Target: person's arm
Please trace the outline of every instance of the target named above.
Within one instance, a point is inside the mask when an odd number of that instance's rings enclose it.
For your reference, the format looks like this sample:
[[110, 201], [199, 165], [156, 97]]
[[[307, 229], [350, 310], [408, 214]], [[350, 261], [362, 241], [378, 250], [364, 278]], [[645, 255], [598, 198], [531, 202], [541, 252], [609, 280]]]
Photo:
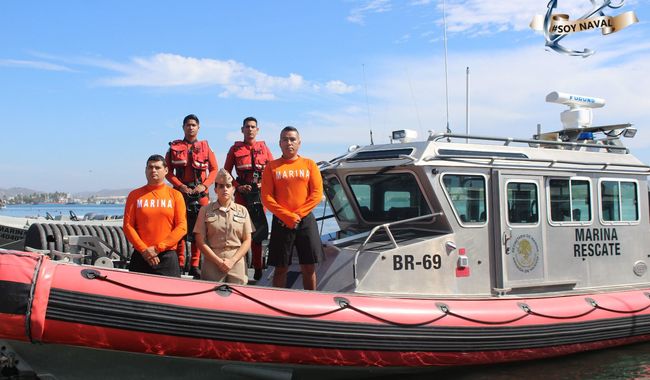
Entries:
[[272, 153], [266, 144], [264, 144], [264, 145], [268, 159], [267, 163], [273, 160], [274, 160], [273, 154]]
[[147, 248], [147, 244], [141, 239], [135, 227], [136, 223], [135, 213], [136, 209], [135, 207], [137, 199], [138, 194], [131, 192], [128, 196], [126, 201], [124, 213], [123, 218], [123, 229], [125, 236], [129, 242], [133, 245], [134, 249], [139, 252], [143, 252]]
[[207, 191], [215, 182], [218, 170], [218, 164], [214, 153], [210, 148], [208, 159], [208, 177], [204, 180], [202, 184], [205, 188], [203, 191]]
[[206, 241], [207, 231], [205, 224], [205, 217], [207, 210], [209, 206], [205, 206], [200, 209], [195, 225], [193, 232], [195, 237], [197, 246], [204, 256], [204, 260], [208, 260], [218, 266], [222, 260], [218, 257], [207, 243]]
[[304, 204], [297, 210], [297, 214], [302, 218], [309, 214], [316, 206], [321, 203], [323, 195], [323, 187], [322, 178], [319, 170], [317, 166], [313, 160], [308, 160], [309, 170], [310, 170], [309, 187], [309, 193], [307, 198]]
[[165, 159], [166, 164], [168, 169], [168, 173], [165, 177], [169, 183], [170, 182], [175, 188], [181, 189], [183, 187], [187, 188], [180, 179], [175, 176], [171, 160], [171, 149], [169, 149], [166, 154]]
[[285, 224], [289, 228], [294, 228], [300, 218], [300, 216], [282, 207], [277, 201], [274, 186], [273, 173], [270, 165], [267, 165], [264, 170], [262, 178], [261, 198], [263, 205]]
[[176, 248], [179, 241], [187, 234], [186, 206], [184, 199], [181, 193], [173, 189], [168, 189], [174, 199], [174, 211], [173, 228], [168, 235], [161, 242], [156, 245], [157, 252], [162, 252]]
[[204, 259], [213, 263], [218, 267], [222, 264], [223, 260], [217, 256], [211, 248], [206, 242], [203, 234], [195, 232], [195, 239], [198, 247], [204, 256]]
[[[234, 151], [235, 145], [232, 145], [227, 154], [225, 162], [223, 167], [228, 173], [232, 175], [232, 171], [235, 165], [235, 160]], [[232, 183], [233, 187], [236, 191], [241, 192], [239, 188], [240, 184], [237, 180], [237, 175], [233, 175], [233, 179]]]
[[225, 259], [223, 265], [223, 269], [219, 268], [224, 272], [229, 272], [236, 263], [246, 255], [251, 245], [252, 239], [251, 235], [252, 233], [252, 226], [248, 212], [244, 207], [245, 220], [243, 224], [240, 232], [239, 237], [241, 244], [235, 253], [232, 258]]

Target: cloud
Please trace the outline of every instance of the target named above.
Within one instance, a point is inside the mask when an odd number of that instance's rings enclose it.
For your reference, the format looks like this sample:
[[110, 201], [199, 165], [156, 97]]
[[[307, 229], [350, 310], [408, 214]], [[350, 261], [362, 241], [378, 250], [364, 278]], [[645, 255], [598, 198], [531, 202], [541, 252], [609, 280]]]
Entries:
[[332, 80], [334, 81], [330, 81], [325, 84], [325, 88], [331, 93], [338, 94], [345, 94], [354, 92], [357, 89], [356, 86], [352, 86], [345, 83], [339, 80]]
[[219, 96], [226, 97], [233, 96], [245, 99], [274, 99], [274, 91], [294, 91], [303, 88], [305, 84], [304, 78], [297, 74], [290, 74], [286, 77], [271, 76], [232, 60], [218, 60], [214, 59], [186, 57], [174, 54], [161, 53], [153, 56], [144, 58], [140, 57], [132, 59], [130, 63], [126, 64], [105, 63], [101, 66], [117, 72], [121, 75], [101, 80], [101, 83], [109, 86], [130, 87], [163, 87], [216, 85], [225, 88]]
[[322, 85], [308, 81], [299, 74], [291, 73], [286, 76], [272, 76], [233, 60], [221, 60], [206, 58], [196, 58], [166, 53], [162, 53], [149, 57], [143, 57], [133, 58], [129, 63], [118, 63], [110, 61], [99, 61], [87, 60], [85, 63], [119, 73], [118, 75], [100, 80], [100, 84], [119, 87], [167, 87], [190, 86], [213, 86], [222, 87], [219, 97], [235, 97], [243, 99], [264, 100], [273, 100], [281, 93], [307, 91], [318, 91], [322, 86], [331, 93], [342, 94], [354, 91], [355, 87], [338, 80], [333, 80]]
[[[529, 138], [536, 132], [536, 125], [540, 122], [543, 132], [561, 129], [560, 114], [567, 107], [545, 102], [545, 96], [553, 90], [603, 98], [608, 102], [604, 108], [594, 110], [594, 125], [620, 124], [630, 122], [638, 126], [650, 125], [650, 76], [646, 75], [650, 62], [650, 44], [641, 32], [619, 36], [595, 36], [588, 39], [572, 41], [577, 46], [587, 46], [597, 50], [597, 54], [587, 59], [565, 56], [544, 50], [543, 42], [514, 48], [452, 54], [449, 62], [450, 126], [454, 133], [465, 133], [465, 67], [471, 62], [470, 92], [471, 96], [470, 125], [472, 134]], [[375, 143], [387, 143], [390, 131], [405, 128], [417, 130], [421, 138], [426, 138], [428, 129], [443, 133], [446, 125], [444, 65], [442, 57], [403, 57], [386, 60], [372, 73], [368, 88], [370, 116], [362, 99], [358, 99], [357, 107], [343, 106], [339, 109], [323, 110], [311, 113], [297, 125], [305, 125], [304, 135], [339, 148], [351, 144], [366, 144], [369, 140], [369, 130], [373, 129]], [[623, 141], [643, 162], [650, 162], [650, 132], [640, 129], [635, 139]], [[333, 148], [332, 157], [340, 152]]]
[[69, 68], [65, 66], [60, 65], [42, 61], [19, 60], [9, 59], [0, 59], [0, 66], [11, 67], [27, 68], [34, 69], [52, 71], [74, 71]]
[[348, 22], [355, 23], [361, 25], [365, 25], [365, 19], [367, 14], [374, 13], [383, 13], [391, 10], [392, 6], [389, 0], [371, 0], [363, 2], [365, 3], [358, 7], [351, 10], [347, 18]]

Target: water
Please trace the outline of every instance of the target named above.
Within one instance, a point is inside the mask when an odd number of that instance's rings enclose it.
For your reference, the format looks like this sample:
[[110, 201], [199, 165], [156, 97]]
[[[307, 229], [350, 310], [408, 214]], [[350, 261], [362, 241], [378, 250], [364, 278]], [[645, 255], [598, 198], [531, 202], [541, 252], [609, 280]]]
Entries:
[[[633, 345], [538, 361], [454, 369], [441, 369], [421, 374], [399, 377], [405, 379], [436, 379], [440, 378], [459, 379], [495, 379], [510, 380], [519, 379], [534, 380], [575, 379], [645, 379], [650, 380], [650, 343], [642, 343]], [[55, 217], [59, 215], [68, 215], [71, 210], [80, 217], [88, 213], [108, 215], [123, 215], [124, 205], [97, 204], [26, 204], [24, 205], [9, 205], [5, 208], [0, 210], [0, 215], [19, 217], [32, 216], [44, 216], [48, 213]], [[332, 219], [326, 219], [322, 228], [324, 233], [332, 232], [337, 230], [336, 222]], [[323, 217], [323, 206], [322, 204], [314, 210], [315, 217]], [[325, 215], [332, 213], [327, 207]]]
[[45, 217], [48, 213], [54, 217], [61, 216], [69, 216], [71, 210], [80, 218], [88, 213], [92, 213], [104, 215], [123, 215], [124, 209], [124, 205], [116, 204], [20, 204], [16, 205], [7, 205], [6, 208], [0, 209], [0, 215], [16, 217]]
[[[85, 215], [91, 213], [98, 215], [105, 215], [109, 216], [116, 215], [123, 215], [124, 211], [124, 204], [20, 204], [18, 205], [7, 205], [6, 208], [0, 209], [0, 215], [16, 217], [44, 217], [48, 214], [55, 218], [58, 216], [69, 217], [71, 211], [81, 219]], [[334, 218], [329, 218], [324, 220], [321, 233], [325, 234], [338, 231], [338, 226]], [[318, 218], [331, 214], [330, 208], [323, 203], [314, 209], [313, 214]], [[267, 219], [270, 226], [272, 215], [267, 212]], [[319, 229], [321, 229], [321, 222], [318, 222]]]

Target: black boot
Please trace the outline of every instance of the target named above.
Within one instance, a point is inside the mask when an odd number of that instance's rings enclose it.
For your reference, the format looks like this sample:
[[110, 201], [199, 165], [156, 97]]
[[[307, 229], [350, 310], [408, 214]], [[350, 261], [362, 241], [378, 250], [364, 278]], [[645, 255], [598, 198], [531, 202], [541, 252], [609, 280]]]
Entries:
[[201, 277], [201, 272], [199, 268], [194, 266], [193, 266], [190, 268], [189, 275], [193, 276], [193, 279], [200, 279]]
[[263, 273], [261, 268], [256, 268], [254, 272], [254, 277], [253, 275], [254, 280], [259, 281], [261, 278]]

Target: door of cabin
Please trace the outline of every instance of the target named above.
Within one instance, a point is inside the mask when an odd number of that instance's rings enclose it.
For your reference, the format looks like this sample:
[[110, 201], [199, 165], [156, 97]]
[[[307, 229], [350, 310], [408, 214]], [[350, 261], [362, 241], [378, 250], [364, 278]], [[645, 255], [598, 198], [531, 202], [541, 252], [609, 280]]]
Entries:
[[544, 225], [542, 215], [546, 215], [540, 205], [543, 205], [543, 181], [541, 177], [497, 171], [495, 183], [497, 187], [494, 193], [499, 195], [493, 204], [499, 211], [494, 213], [499, 220], [494, 224], [500, 227], [495, 230], [500, 233], [495, 240], [498, 247], [495, 251], [501, 253], [495, 262], [500, 263], [500, 269], [497, 265], [497, 288], [503, 289], [533, 287], [537, 285], [542, 285], [545, 279], [543, 236]]

